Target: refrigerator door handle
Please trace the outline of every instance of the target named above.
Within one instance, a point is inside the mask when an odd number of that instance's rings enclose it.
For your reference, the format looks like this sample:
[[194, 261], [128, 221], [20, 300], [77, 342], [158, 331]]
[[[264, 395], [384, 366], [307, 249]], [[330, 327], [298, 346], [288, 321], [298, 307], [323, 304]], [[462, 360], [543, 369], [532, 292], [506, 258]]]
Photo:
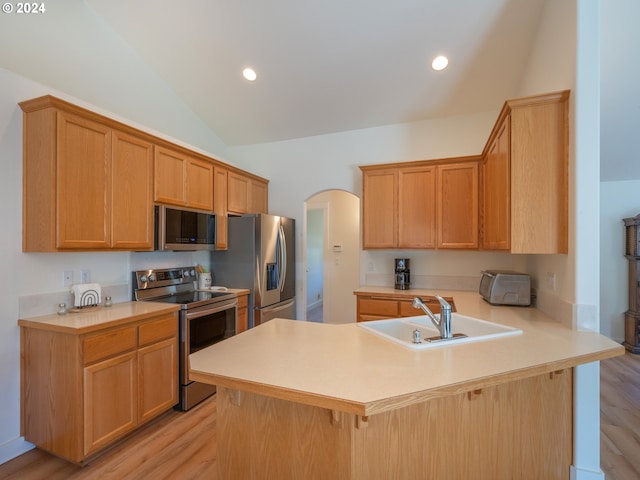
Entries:
[[281, 292], [284, 290], [285, 280], [286, 280], [287, 262], [287, 250], [286, 239], [282, 225], [280, 224], [278, 228], [278, 252], [277, 252], [279, 275], [279, 284], [278, 286]]

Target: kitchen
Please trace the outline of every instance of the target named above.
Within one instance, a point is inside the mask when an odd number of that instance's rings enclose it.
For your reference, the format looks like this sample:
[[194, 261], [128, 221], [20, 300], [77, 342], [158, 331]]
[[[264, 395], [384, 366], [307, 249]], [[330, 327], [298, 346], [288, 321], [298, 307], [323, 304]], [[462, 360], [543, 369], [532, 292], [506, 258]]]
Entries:
[[[270, 210], [299, 219], [303, 201], [315, 192], [327, 188], [336, 188], [357, 192], [361, 190], [359, 173], [353, 165], [383, 162], [400, 159], [436, 158], [441, 156], [475, 154], [481, 147], [496, 116], [494, 112], [459, 117], [455, 126], [435, 120], [416, 125], [420, 132], [419, 136], [412, 135], [411, 145], [399, 151], [394, 148], [397, 139], [409, 134], [409, 130], [380, 128], [343, 135], [312, 138], [270, 145], [231, 148], [225, 155], [270, 180]], [[6, 212], [5, 220], [12, 234], [8, 248], [3, 251], [3, 264], [7, 271], [17, 272], [20, 282], [7, 282], [2, 294], [6, 308], [3, 314], [3, 351], [10, 359], [4, 366], [3, 382], [4, 402], [13, 406], [4, 410], [2, 424], [6, 426], [6, 436], [1, 439], [11, 449], [11, 441], [18, 436], [18, 332], [14, 321], [18, 316], [18, 297], [60, 290], [61, 272], [71, 268], [79, 278], [81, 269], [91, 269], [91, 279], [118, 289], [118, 285], [127, 285], [130, 272], [150, 266], [172, 266], [176, 264], [206, 264], [207, 259], [198, 254], [168, 254], [136, 253], [20, 254], [20, 233], [21, 215], [19, 207]], [[2, 71], [1, 77], [5, 99], [2, 116], [5, 120], [2, 148], [4, 158], [13, 159], [3, 179], [3, 196], [6, 205], [20, 205], [21, 118], [16, 102], [43, 94], [61, 92], [84, 98], [89, 84], [106, 85], [101, 76], [110, 80], [109, 88], [117, 91], [119, 98], [132, 104], [140, 103], [132, 86], [137, 78], [147, 78], [148, 73], [128, 52], [120, 50], [122, 65], [129, 71], [130, 78], [120, 84], [113, 74], [96, 68], [95, 79], [90, 71], [82, 82], [59, 83], [55, 78], [41, 85], [8, 71]], [[144, 114], [139, 111], [134, 115], [122, 114], [122, 118], [138, 122], [143, 126], [153, 125], [186, 143], [196, 145], [206, 151], [219, 152], [227, 150], [209, 132], [198, 134], [204, 129], [175, 98], [174, 94], [157, 85], [154, 93], [163, 99], [163, 107], [184, 116], [185, 124], [166, 127], [154, 122], [153, 116], [161, 116], [150, 99]], [[580, 258], [561, 258], [539, 259], [542, 264], [537, 267], [540, 272], [556, 271], [558, 285], [564, 299], [572, 300], [574, 277], [583, 278], [590, 258], [599, 258], [598, 250], [590, 252], [586, 243], [586, 251], [579, 251]], [[479, 254], [469, 254], [456, 265], [461, 275], [474, 275], [489, 262]], [[364, 253], [361, 269], [373, 262], [378, 271], [391, 273], [392, 265], [382, 256]], [[585, 189], [579, 203], [588, 211], [599, 211], [597, 199], [589, 198], [594, 186], [588, 182], [579, 187]], [[300, 172], [295, 182], [277, 176], [277, 171]], [[108, 112], [117, 106], [106, 98], [93, 100]], [[129, 298], [126, 288], [113, 296], [117, 302]], [[341, 148], [346, 140], [351, 145], [360, 145], [358, 152]], [[307, 160], [303, 171], [297, 165], [301, 151]], [[62, 13], [76, 20], [80, 13], [70, 9]], [[591, 292], [588, 286], [580, 286], [587, 289], [586, 298], [598, 297], [599, 291]], [[586, 236], [592, 237], [592, 225], [584, 226]], [[274, 195], [274, 191], [287, 191], [287, 196]], [[432, 263], [447, 264], [439, 256]], [[312, 154], [331, 150], [332, 155]], [[254, 158], [261, 158], [265, 162], [255, 162]], [[591, 303], [577, 299], [578, 304]], [[519, 259], [524, 262], [535, 261], [531, 259]], [[329, 165], [332, 174], [325, 173]], [[554, 89], [540, 87], [546, 92]], [[372, 135], [378, 139], [373, 144]], [[629, 216], [627, 212], [617, 217]]]

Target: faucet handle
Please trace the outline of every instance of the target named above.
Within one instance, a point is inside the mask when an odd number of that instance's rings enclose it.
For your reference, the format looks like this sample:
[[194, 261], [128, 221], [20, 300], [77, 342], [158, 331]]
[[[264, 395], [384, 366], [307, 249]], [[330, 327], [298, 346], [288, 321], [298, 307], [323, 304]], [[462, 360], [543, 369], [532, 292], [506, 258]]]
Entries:
[[435, 298], [439, 301], [441, 308], [441, 310], [446, 310], [451, 311], [451, 306], [444, 298], [437, 294], [436, 293]]

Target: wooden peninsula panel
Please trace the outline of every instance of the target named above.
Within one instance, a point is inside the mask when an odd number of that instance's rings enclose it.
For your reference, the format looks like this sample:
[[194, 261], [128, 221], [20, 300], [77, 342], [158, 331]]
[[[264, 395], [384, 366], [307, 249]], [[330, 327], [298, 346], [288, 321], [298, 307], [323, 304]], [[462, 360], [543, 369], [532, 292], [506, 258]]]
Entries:
[[572, 368], [501, 385], [432, 400], [379, 414], [365, 417], [223, 388], [217, 389], [218, 437], [226, 440], [218, 443], [219, 478], [338, 479], [376, 480], [425, 478], [490, 480], [508, 478], [567, 479], [572, 458]]

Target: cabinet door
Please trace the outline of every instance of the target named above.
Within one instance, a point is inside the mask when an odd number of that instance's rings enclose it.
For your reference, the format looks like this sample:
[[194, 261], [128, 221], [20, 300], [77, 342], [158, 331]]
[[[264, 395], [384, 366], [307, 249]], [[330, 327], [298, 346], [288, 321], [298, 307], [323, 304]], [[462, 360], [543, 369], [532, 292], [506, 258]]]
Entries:
[[568, 142], [567, 97], [563, 96], [545, 102], [541, 99], [539, 104], [523, 105], [512, 108], [511, 117], [511, 253], [547, 254], [568, 253], [568, 204], [567, 149]]
[[436, 248], [436, 167], [416, 167], [414, 168], [403, 168], [399, 170], [398, 177], [398, 248]]
[[398, 169], [384, 169], [384, 170], [363, 171], [363, 249], [386, 248], [397, 248], [398, 240]]
[[56, 247], [60, 249], [102, 249], [110, 247], [111, 233], [110, 197], [111, 175], [110, 171], [111, 155], [111, 130], [103, 125], [60, 111], [57, 118], [58, 132], [56, 190], [57, 216], [57, 230]]
[[249, 213], [251, 198], [251, 182], [250, 178], [234, 172], [228, 172], [228, 211], [234, 213], [240, 214]]
[[208, 162], [194, 159], [189, 159], [186, 166], [186, 190], [187, 206], [202, 210], [213, 211], [213, 164]]
[[112, 247], [122, 249], [153, 250], [153, 146], [149, 143], [130, 135], [113, 130], [112, 165]]
[[475, 162], [463, 163], [438, 166], [438, 189], [439, 193], [438, 212], [438, 248], [445, 248], [474, 249], [478, 247], [478, 164]]
[[510, 246], [510, 154], [510, 117], [507, 116], [497, 131], [496, 136], [488, 149], [483, 167], [482, 206], [482, 248], [490, 250], [509, 250]]
[[251, 180], [251, 208], [250, 213], [268, 213], [268, 184], [257, 180]]
[[177, 337], [173, 337], [139, 349], [138, 354], [139, 378], [139, 410], [138, 422], [142, 423], [156, 416], [177, 404], [178, 400], [178, 365], [177, 352], [178, 346]]
[[228, 206], [227, 202], [228, 194], [228, 170], [215, 165], [214, 170], [214, 212], [216, 215], [216, 250], [226, 250], [228, 247]]
[[157, 202], [182, 206], [186, 206], [187, 202], [186, 191], [186, 172], [188, 159], [184, 156], [171, 150], [161, 147], [156, 146], [154, 157], [154, 200]]
[[242, 295], [238, 297], [237, 315], [236, 326], [236, 334], [246, 331], [248, 328], [248, 295]]
[[133, 429], [136, 425], [137, 385], [136, 352], [134, 351], [88, 366], [84, 368], [84, 452], [86, 456], [104, 446]]

